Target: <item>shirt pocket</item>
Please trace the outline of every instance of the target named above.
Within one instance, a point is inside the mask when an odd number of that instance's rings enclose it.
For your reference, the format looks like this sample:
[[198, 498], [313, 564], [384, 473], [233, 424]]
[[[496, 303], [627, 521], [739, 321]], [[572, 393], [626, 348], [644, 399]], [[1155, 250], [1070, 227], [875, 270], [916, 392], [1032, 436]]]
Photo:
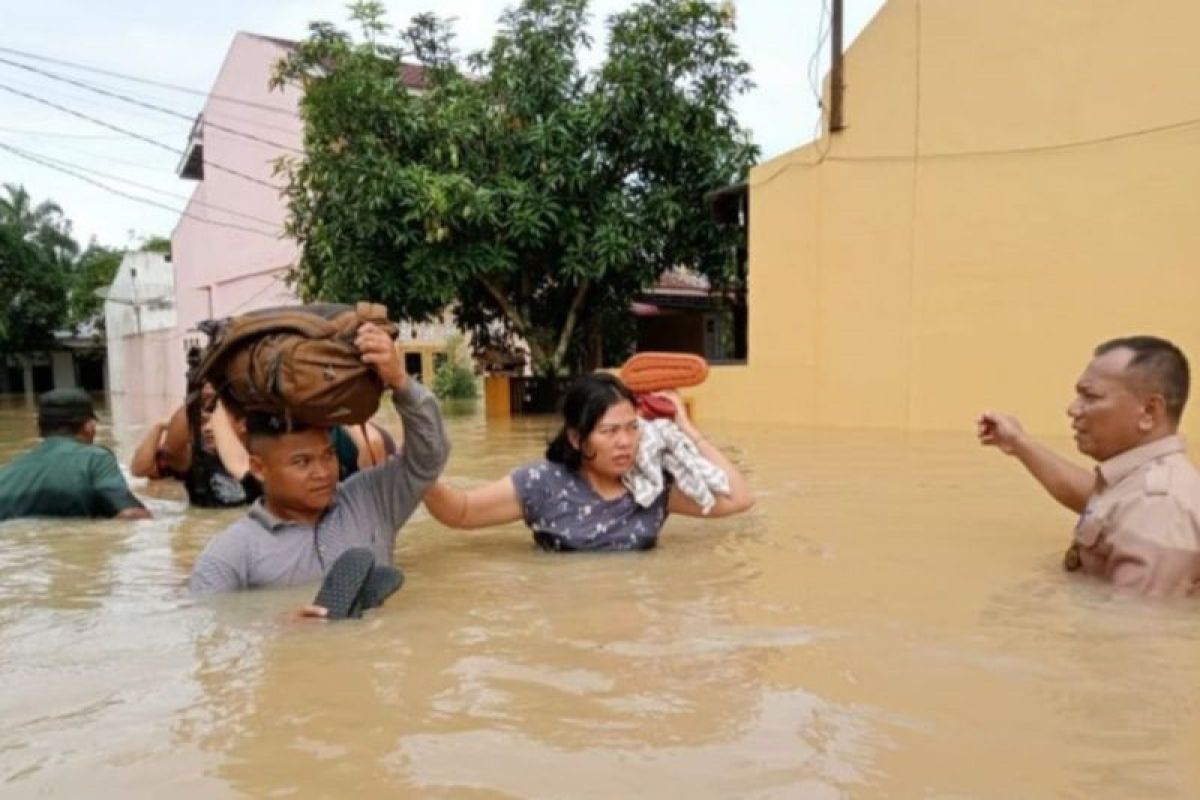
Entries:
[[1089, 507], [1081, 516], [1074, 531], [1074, 541], [1084, 548], [1093, 548], [1100, 542], [1106, 523], [1106, 517], [1093, 512]]

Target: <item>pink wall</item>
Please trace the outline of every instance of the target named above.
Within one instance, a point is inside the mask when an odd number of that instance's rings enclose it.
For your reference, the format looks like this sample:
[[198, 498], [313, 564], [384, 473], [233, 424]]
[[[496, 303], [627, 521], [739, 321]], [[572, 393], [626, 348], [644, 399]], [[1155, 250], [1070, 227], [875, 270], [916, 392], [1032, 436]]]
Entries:
[[[298, 261], [299, 249], [292, 240], [280, 238], [287, 211], [279, 192], [284, 181], [272, 176], [272, 161], [282, 155], [298, 155], [278, 145], [302, 150], [302, 124], [296, 112], [299, 94], [295, 89], [271, 90], [268, 85], [274, 64], [287, 52], [282, 43], [252, 34], [237, 33], [203, 110], [204, 178], [196, 183], [192, 197], [172, 236], [172, 258], [175, 268], [176, 314], [175, 346], [169, 349], [169, 363], [165, 365], [182, 397], [185, 367], [185, 340], [198, 321], [296, 301], [283, 279], [288, 269]], [[214, 124], [239, 131], [276, 143], [265, 144], [217, 129]], [[261, 185], [218, 168], [214, 163], [269, 184]], [[268, 107], [263, 109], [221, 99], [226, 96]], [[259, 233], [236, 229], [227, 225], [256, 229]]]

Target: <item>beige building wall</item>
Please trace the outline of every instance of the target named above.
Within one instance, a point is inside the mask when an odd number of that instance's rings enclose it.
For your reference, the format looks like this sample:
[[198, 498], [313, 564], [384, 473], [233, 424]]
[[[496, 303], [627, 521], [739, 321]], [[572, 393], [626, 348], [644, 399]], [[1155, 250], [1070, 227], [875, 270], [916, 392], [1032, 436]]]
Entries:
[[[1189, 0], [1056, 0], [1053, 4], [1031, 0], [890, 0], [846, 54], [845, 131], [757, 166], [750, 175], [750, 359], [746, 367], [715, 367], [710, 382], [695, 392], [704, 417], [823, 426], [969, 430], [977, 411], [992, 407], [1016, 412], [1034, 432], [1065, 433], [1065, 407], [1094, 343], [1119, 335], [1152, 333], [1174, 339], [1200, 366], [1200, 46], [1200, 4]], [[1200, 406], [1185, 418], [1185, 432], [1200, 433]]]

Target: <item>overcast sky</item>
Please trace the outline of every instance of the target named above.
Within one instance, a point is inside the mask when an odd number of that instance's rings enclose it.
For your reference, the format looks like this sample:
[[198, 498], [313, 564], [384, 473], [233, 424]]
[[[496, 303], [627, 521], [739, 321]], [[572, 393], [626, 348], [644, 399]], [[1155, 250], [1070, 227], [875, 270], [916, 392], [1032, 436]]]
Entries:
[[[208, 91], [235, 32], [241, 30], [286, 38], [303, 38], [310, 20], [326, 20], [348, 26], [345, 0], [207, 0], [203, 2], [111, 0], [0, 0], [0, 46]], [[819, 113], [808, 76], [823, 14], [823, 0], [736, 0], [737, 38], [742, 56], [751, 64], [756, 88], [737, 103], [740, 117], [768, 158], [812, 139]], [[89, 174], [95, 179], [177, 209], [182, 207], [194, 184], [176, 177], [177, 156], [0, 89], [0, 143], [108, 175]], [[125, 246], [151, 234], [169, 235], [179, 215], [109, 194], [78, 179], [29, 162], [0, 149], [0, 183], [24, 184], [36, 200], [53, 199], [64, 209], [82, 243], [94, 236], [105, 245]], [[6, 86], [106, 120], [182, 149], [191, 123], [100, 96], [0, 63], [0, 87]], [[398, 25], [423, 10], [456, 17], [460, 48], [467, 52], [489, 44], [499, 15], [511, 0], [390, 0], [388, 21]], [[37, 62], [0, 51], [0, 58], [30, 63], [178, 110], [192, 118], [203, 103], [202, 97], [156, 89]], [[630, 0], [592, 0], [593, 62], [602, 57], [604, 21], [609, 14], [633, 4]], [[885, 0], [845, 0], [847, 47]], [[828, 69], [828, 45], [821, 48], [820, 75]], [[116, 182], [112, 176], [143, 184], [146, 188]]]

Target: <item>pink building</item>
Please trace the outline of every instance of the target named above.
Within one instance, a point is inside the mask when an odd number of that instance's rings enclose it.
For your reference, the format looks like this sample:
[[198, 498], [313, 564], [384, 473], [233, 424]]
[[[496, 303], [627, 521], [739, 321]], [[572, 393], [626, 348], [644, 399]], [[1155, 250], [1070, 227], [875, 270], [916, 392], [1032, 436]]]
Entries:
[[265, 307], [297, 302], [284, 277], [300, 258], [297, 244], [282, 234], [287, 208], [280, 194], [284, 182], [273, 175], [272, 162], [282, 155], [297, 155], [302, 149], [303, 126], [298, 113], [299, 94], [293, 89], [273, 90], [268, 86], [274, 64], [286, 54], [291, 42], [240, 32], [235, 37], [208, 98], [194, 126], [179, 171], [181, 177], [196, 181], [192, 196], [172, 235], [172, 260], [175, 267], [176, 328], [180, 346], [173, 348], [167, 369], [177, 377], [181, 394], [186, 370], [185, 349], [189, 341], [204, 341], [194, 330], [199, 321]]
[[[261, 308], [298, 302], [285, 277], [301, 255], [297, 243], [283, 234], [287, 211], [282, 195], [283, 179], [274, 175], [274, 162], [281, 156], [299, 157], [302, 153], [303, 124], [297, 112], [300, 95], [296, 88], [270, 89], [273, 67], [296, 43], [286, 40], [242, 32], [235, 36], [209, 96], [195, 124], [178, 170], [181, 177], [196, 183], [190, 200], [172, 234], [172, 262], [174, 266], [175, 324], [166, 364], [155, 358], [156, 368], [166, 370], [173, 396], [183, 396], [188, 345], [206, 340], [196, 329], [196, 323]], [[449, 325], [404, 326], [409, 333], [401, 343], [409, 370], [431, 381], [434, 354], [443, 351]], [[126, 381], [136, 393], [136, 386], [154, 384], [130, 373]], [[404, 77], [415, 87], [421, 76], [416, 68]]]

